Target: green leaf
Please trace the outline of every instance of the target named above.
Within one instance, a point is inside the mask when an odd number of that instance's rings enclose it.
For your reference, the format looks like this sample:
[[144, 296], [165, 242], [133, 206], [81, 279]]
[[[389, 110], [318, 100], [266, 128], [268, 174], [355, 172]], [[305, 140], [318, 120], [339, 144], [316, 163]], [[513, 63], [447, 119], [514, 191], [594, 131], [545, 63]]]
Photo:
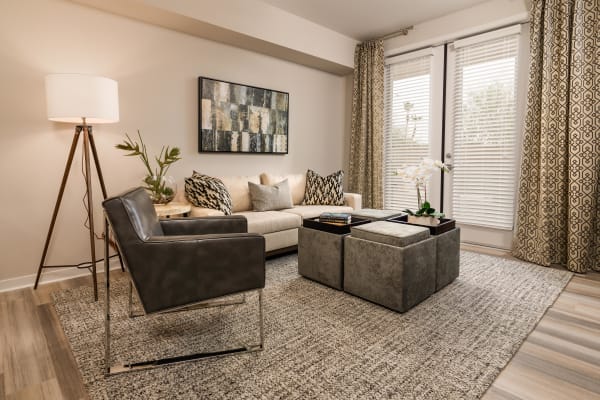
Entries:
[[[148, 156], [146, 146], [142, 138], [139, 129], [138, 132], [139, 143], [129, 137], [127, 133], [125, 134], [126, 138], [121, 144], [117, 144], [115, 147], [120, 150], [130, 152], [125, 156], [139, 156], [146, 168], [148, 174], [144, 181], [148, 185], [155, 187], [160, 186], [160, 180], [166, 173], [170, 164], [171, 164], [181, 159], [180, 154], [180, 150], [176, 147], [172, 148], [163, 146], [159, 155], [154, 157], [154, 158], [158, 166], [153, 172]], [[150, 176], [155, 175], [158, 178], [154, 180]]]

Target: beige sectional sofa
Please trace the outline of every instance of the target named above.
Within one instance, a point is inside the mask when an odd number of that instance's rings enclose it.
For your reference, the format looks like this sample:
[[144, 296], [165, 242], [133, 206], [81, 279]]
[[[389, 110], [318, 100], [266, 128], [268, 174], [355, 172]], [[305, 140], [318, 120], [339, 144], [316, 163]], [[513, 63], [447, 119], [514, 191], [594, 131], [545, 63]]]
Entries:
[[[248, 222], [248, 231], [252, 233], [259, 233], [265, 236], [266, 251], [271, 254], [293, 249], [298, 244], [298, 229], [302, 224], [302, 219], [316, 217], [323, 212], [350, 212], [361, 208], [361, 194], [344, 193], [344, 206], [318, 205], [301, 205], [303, 200], [306, 182], [306, 174], [275, 175], [263, 173], [262, 175], [218, 177], [225, 185], [231, 196], [234, 215], [242, 215], [246, 217]], [[253, 211], [248, 182], [266, 185], [272, 185], [284, 180], [288, 179], [294, 207], [276, 211]], [[224, 215], [221, 211], [212, 209], [193, 207], [189, 216], [199, 216]], [[187, 202], [183, 188], [178, 193], [176, 201]]]

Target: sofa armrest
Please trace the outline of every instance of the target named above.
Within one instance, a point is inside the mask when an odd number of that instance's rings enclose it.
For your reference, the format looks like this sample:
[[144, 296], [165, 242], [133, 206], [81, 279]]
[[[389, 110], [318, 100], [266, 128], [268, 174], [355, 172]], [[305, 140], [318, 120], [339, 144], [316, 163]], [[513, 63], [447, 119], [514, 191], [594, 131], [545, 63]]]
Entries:
[[344, 193], [344, 205], [351, 206], [354, 210], [358, 210], [362, 208], [362, 196], [361, 194], [353, 193]]
[[160, 223], [165, 236], [182, 235], [196, 235], [211, 234], [234, 233], [247, 233], [247, 219], [243, 216], [231, 216], [216, 216], [197, 218], [183, 218], [161, 219]]

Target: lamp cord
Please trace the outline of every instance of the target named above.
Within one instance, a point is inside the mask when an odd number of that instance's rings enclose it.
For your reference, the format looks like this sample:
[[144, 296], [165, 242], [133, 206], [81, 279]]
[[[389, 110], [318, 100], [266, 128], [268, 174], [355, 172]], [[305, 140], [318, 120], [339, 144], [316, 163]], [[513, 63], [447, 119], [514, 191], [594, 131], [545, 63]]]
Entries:
[[[72, 265], [78, 269], [86, 269], [90, 270], [91, 268], [92, 262], [90, 261], [87, 261], [76, 264]], [[114, 254], [108, 257], [111, 259], [118, 256], [118, 254]], [[104, 261], [104, 258], [102, 258], [95, 261], [97, 263]]]
[[[88, 207], [88, 196], [87, 185], [86, 190], [82, 200], [83, 205], [86, 211], [86, 218], [84, 222], [84, 227], [91, 231], [89, 221], [90, 211]], [[109, 259], [114, 257], [118, 255], [117, 245], [113, 238], [109, 235], [108, 242], [109, 240], [109, 244], [117, 253], [110, 256]], [[82, 151], [81, 173], [83, 177], [85, 182], [87, 182], [87, 175], [84, 167], [85, 159]], [[91, 261], [83, 262], [75, 265], [76, 268], [90, 268]], [[105, 234], [98, 235], [94, 230], [93, 234], [96, 239], [104, 241], [105, 239]], [[104, 261], [104, 258], [95, 261], [98, 262]], [[87, 267], [84, 265], [88, 265]]]
[[[84, 195], [82, 199], [83, 204], [86, 211], [86, 218], [84, 222], [84, 227], [90, 230], [89, 219], [90, 211], [88, 207], [88, 196], [87, 185], [86, 190]], [[81, 168], [81, 172], [85, 182], [87, 182], [87, 175], [84, 166], [85, 160], [83, 150], [81, 156], [82, 157]], [[102, 235], [98, 235], [94, 230], [93, 235], [98, 240], [104, 240], [104, 232]], [[111, 246], [115, 247], [114, 246], [112, 240], [109, 239]]]

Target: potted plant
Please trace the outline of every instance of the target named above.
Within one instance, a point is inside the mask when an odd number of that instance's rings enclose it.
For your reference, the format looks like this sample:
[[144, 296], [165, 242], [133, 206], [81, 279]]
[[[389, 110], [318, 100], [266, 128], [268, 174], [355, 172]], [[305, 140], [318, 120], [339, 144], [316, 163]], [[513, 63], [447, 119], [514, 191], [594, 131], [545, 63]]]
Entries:
[[128, 156], [139, 156], [147, 170], [147, 174], [143, 181], [148, 192], [154, 204], [165, 204], [169, 202], [174, 198], [176, 191], [176, 186], [173, 178], [166, 175], [169, 168], [172, 164], [181, 159], [179, 148], [175, 147], [172, 148], [163, 146], [159, 155], [154, 157], [157, 165], [153, 171], [151, 167], [146, 147], [138, 130], [139, 143], [131, 138], [126, 134], [126, 139], [120, 144], [116, 145], [117, 149], [129, 152]]
[[395, 174], [403, 179], [414, 183], [417, 191], [418, 209], [416, 212], [409, 209], [404, 210], [408, 215], [408, 222], [423, 225], [434, 226], [440, 223], [439, 219], [444, 217], [443, 213], [438, 212], [432, 207], [427, 199], [427, 185], [431, 177], [435, 171], [440, 170], [443, 172], [449, 172], [449, 168], [444, 163], [439, 160], [433, 160], [429, 158], [424, 158], [418, 166], [410, 166], [398, 169]]

